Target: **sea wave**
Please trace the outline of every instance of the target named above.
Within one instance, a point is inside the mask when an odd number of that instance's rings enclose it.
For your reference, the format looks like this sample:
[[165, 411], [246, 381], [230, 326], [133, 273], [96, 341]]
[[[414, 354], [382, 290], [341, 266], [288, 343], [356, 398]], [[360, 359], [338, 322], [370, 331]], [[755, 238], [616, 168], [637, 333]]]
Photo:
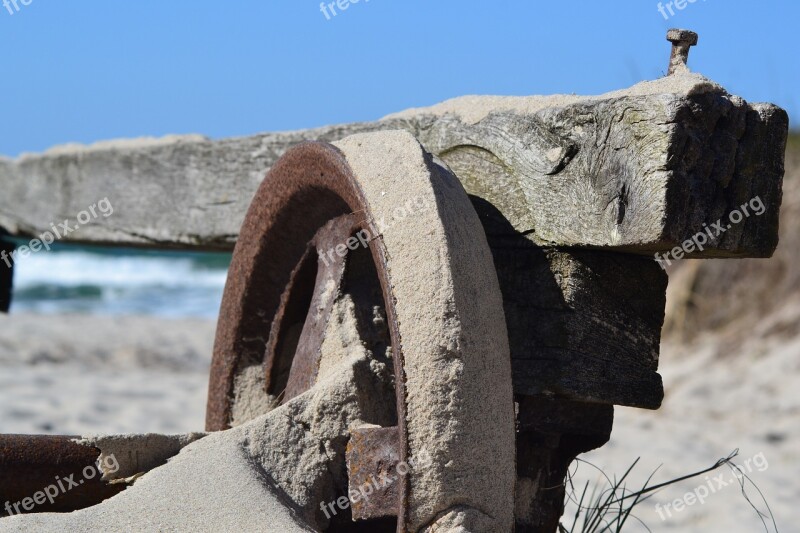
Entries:
[[165, 252], [126, 251], [83, 248], [74, 248], [34, 254], [19, 258], [15, 266], [12, 312], [116, 314], [139, 314], [170, 317], [197, 317], [212, 318], [217, 316], [230, 258], [230, 254], [205, 254], [178, 252]]

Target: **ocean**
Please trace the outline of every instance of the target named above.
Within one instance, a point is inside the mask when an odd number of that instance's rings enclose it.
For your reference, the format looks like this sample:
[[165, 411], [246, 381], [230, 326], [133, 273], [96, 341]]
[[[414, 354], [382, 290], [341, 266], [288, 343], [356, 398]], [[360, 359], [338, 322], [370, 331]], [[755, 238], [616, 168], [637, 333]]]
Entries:
[[15, 266], [11, 313], [63, 314], [68, 313], [114, 315], [146, 315], [170, 318], [194, 317], [217, 319], [231, 253], [168, 252], [66, 245], [59, 245], [48, 252], [42, 251], [17, 260]]

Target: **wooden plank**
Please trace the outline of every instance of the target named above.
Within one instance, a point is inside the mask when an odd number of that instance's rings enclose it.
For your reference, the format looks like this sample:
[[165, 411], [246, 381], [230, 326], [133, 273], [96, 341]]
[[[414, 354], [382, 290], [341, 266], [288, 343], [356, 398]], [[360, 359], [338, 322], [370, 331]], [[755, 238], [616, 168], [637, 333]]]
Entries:
[[[417, 133], [422, 143], [449, 164], [469, 192], [496, 205], [516, 230], [538, 245], [602, 248], [644, 255], [670, 251], [757, 196], [764, 205], [764, 215], [749, 217], [710, 242], [692, 257], [768, 257], [776, 248], [786, 135], [788, 124], [785, 112], [773, 106], [749, 106], [739, 99], [711, 93], [691, 96], [636, 97], [577, 103], [524, 116], [514, 112], [493, 112], [473, 125], [448, 112]], [[541, 154], [552, 154], [552, 161]]]
[[112, 217], [99, 217], [65, 237], [71, 241], [143, 246], [231, 249], [248, 205], [267, 170], [288, 147], [304, 140], [335, 141], [353, 133], [400, 128], [414, 133], [428, 150], [450, 163], [469, 192], [493, 202], [510, 222], [514, 231], [541, 246], [597, 247], [639, 254], [666, 252], [751, 198], [759, 195], [767, 209], [763, 216], [748, 218], [695, 256], [710, 257], [769, 256], [777, 243], [777, 223], [788, 117], [784, 111], [772, 105], [751, 105], [694, 74], [640, 84], [628, 90], [597, 97], [468, 97], [427, 109], [413, 110], [380, 121], [215, 141], [196, 136], [103, 143], [89, 147], [64, 147], [41, 154], [0, 162], [0, 178], [5, 190], [0, 200], [0, 226], [13, 234], [35, 236], [105, 198], [115, 207]]
[[40, 155], [27, 155], [13, 161], [0, 162], [0, 182], [6, 186], [0, 200], [0, 226], [15, 235], [34, 237], [66, 221], [75, 228], [78, 214], [107, 197], [114, 209], [110, 217], [99, 216], [65, 236], [64, 241], [71, 242], [164, 248], [192, 248], [210, 250], [232, 250], [249, 204], [269, 168], [289, 147], [308, 139], [333, 141], [354, 133], [379, 129], [375, 124], [351, 124], [290, 133], [279, 133], [216, 141], [199, 136], [184, 136], [155, 139], [104, 142], [88, 147], [61, 147]]

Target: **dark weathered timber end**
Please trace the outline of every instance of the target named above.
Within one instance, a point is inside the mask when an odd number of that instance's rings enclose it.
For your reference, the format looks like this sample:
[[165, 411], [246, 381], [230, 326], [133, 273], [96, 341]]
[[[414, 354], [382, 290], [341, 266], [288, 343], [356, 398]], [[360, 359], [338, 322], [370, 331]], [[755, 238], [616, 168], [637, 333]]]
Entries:
[[15, 249], [14, 244], [4, 240], [0, 236], [0, 313], [7, 313], [10, 308], [13, 284], [13, 262], [10, 255]]
[[556, 532], [564, 509], [567, 471], [570, 464], [580, 454], [603, 446], [610, 438], [613, 422], [613, 406], [585, 403], [540, 396], [519, 396], [517, 400], [518, 418], [517, 451], [516, 524], [515, 531], [521, 533]]
[[[663, 236], [666, 246], [679, 246], [718, 221], [722, 222], [725, 231], [711, 242], [712, 251], [693, 252], [686, 257], [771, 257], [777, 246], [786, 146], [788, 135], [788, 114], [782, 109], [770, 104], [748, 104], [739, 98], [711, 93], [691, 97], [675, 114], [667, 168], [673, 178], [666, 192], [666, 212], [670, 214]], [[764, 208], [760, 215], [750, 207], [740, 223], [731, 223], [729, 216], [752, 202]]]

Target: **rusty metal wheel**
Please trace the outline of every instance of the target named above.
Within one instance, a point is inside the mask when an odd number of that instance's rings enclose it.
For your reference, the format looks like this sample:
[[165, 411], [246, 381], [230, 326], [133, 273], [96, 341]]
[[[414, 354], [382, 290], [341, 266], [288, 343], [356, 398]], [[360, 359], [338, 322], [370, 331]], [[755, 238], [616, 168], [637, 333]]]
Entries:
[[[319, 143], [304, 143], [290, 152], [275, 165], [257, 194], [243, 224], [228, 276], [217, 332], [207, 411], [207, 431], [217, 431], [236, 426], [277, 406], [308, 390], [314, 384], [319, 367], [319, 351], [325, 326], [330, 316], [332, 298], [341, 291], [348, 255], [364, 264], [363, 251], [368, 251], [373, 259], [374, 271], [369, 283], [386, 284], [385, 263], [378, 243], [372, 236], [378, 234], [366, 218], [366, 206], [341, 154], [332, 146]], [[237, 378], [253, 371], [258, 368], [259, 389], [237, 389]], [[357, 243], [368, 246], [355, 253], [345, 246], [348, 240], [365, 229], [371, 238]], [[323, 312], [310, 314], [308, 310], [317, 308]], [[325, 290], [332, 283], [333, 290]]]
[[[367, 349], [375, 361], [391, 371], [395, 410], [390, 424], [353, 430], [347, 452], [348, 477], [352, 487], [426, 454], [432, 463], [429, 469], [412, 472], [353, 506], [350, 524], [332, 524], [329, 531], [383, 530], [417, 531], [431, 527], [463, 525], [471, 531], [508, 531], [513, 520], [514, 436], [510, 362], [500, 294], [489, 251], [479, 221], [457, 179], [426, 153], [408, 133], [393, 132], [353, 137], [335, 144], [305, 143], [290, 150], [273, 167], [259, 189], [245, 219], [234, 254], [223, 299], [214, 350], [207, 409], [207, 430], [217, 431], [240, 425], [285, 404], [313, 387], [331, 369], [322, 346], [331, 339], [330, 331], [350, 327], [357, 345]], [[355, 324], [337, 322], [337, 305], [348, 305]]]

